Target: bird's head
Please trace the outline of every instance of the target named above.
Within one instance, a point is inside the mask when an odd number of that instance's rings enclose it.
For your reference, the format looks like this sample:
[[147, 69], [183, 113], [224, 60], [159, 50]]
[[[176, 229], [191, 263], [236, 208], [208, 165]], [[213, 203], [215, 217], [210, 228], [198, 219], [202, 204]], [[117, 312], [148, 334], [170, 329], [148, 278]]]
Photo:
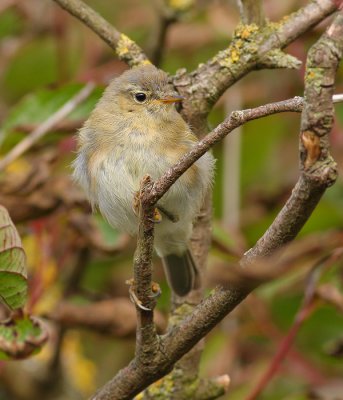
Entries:
[[131, 114], [142, 115], [148, 113], [159, 117], [166, 116], [171, 113], [175, 114], [175, 103], [181, 102], [183, 98], [177, 94], [168, 81], [168, 77], [166, 73], [158, 69], [152, 65], [144, 65], [129, 70], [125, 72], [119, 77], [113, 80], [107, 90], [105, 96], [110, 98], [110, 102], [114, 101], [122, 114]]

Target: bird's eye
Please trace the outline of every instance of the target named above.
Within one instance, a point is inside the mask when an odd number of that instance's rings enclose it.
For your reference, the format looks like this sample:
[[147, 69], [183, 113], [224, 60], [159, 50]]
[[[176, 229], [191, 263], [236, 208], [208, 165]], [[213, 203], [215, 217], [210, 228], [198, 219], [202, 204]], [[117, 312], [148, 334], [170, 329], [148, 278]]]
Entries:
[[145, 102], [147, 97], [145, 93], [141, 92], [137, 92], [139, 93], [135, 93], [134, 96], [135, 101], [139, 103], [143, 103]]

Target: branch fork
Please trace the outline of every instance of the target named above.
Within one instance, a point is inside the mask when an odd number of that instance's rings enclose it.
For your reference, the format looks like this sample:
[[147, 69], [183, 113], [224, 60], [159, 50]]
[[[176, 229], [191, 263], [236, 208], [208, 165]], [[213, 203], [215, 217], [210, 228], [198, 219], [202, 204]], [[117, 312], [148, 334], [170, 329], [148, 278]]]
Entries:
[[[336, 177], [335, 165], [329, 153], [328, 135], [332, 122], [332, 100], [334, 76], [338, 61], [342, 54], [343, 21], [340, 14], [322, 38], [322, 50], [334, 49], [334, 56], [320, 52], [327, 63], [324, 69], [318, 54], [319, 47], [309, 54], [308, 72], [306, 81], [305, 100], [296, 98], [251, 109], [233, 112], [227, 119], [199, 142], [159, 179], [152, 181], [150, 177], [144, 177], [140, 188], [139, 205], [139, 229], [134, 264], [135, 293], [147, 310], [137, 309], [137, 338], [135, 359], [102, 388], [93, 398], [99, 400], [130, 399], [150, 384], [170, 371], [176, 362], [202, 338], [223, 318], [245, 298], [252, 288], [247, 285], [236, 285], [231, 282], [226, 289], [217, 288], [195, 308], [193, 312], [162, 337], [158, 336], [153, 321], [153, 310], [155, 302], [151, 295], [154, 225], [153, 218], [155, 205], [177, 179], [197, 160], [216, 143], [237, 127], [254, 119], [281, 112], [294, 111], [299, 113], [303, 109], [300, 141], [301, 173], [289, 199], [272, 224], [253, 248], [242, 257], [241, 265], [249, 265], [271, 254], [294, 238], [308, 219], [327, 187], [333, 183]], [[259, 6], [252, 16], [243, 21], [246, 25], [260, 27], [249, 32], [244, 31], [244, 37], [237, 38], [229, 48], [237, 52], [232, 53], [227, 49], [219, 53], [213, 58], [190, 73], [180, 73], [172, 78], [174, 86], [185, 98], [182, 112], [188, 122], [200, 134], [204, 133], [205, 120], [211, 108], [224, 91], [245, 75], [260, 66], [281, 66], [280, 59], [285, 63], [281, 50], [307, 30], [335, 11], [341, 2], [330, 0], [314, 0], [279, 23], [268, 27], [264, 26], [264, 16]], [[85, 23], [115, 50], [120, 58], [132, 66], [149, 62], [145, 54], [137, 45], [106, 22], [80, 0], [54, 0]], [[250, 0], [242, 0], [242, 8], [249, 6]], [[267, 56], [272, 56], [263, 64]], [[321, 74], [316, 73], [321, 67]], [[241, 46], [237, 48], [238, 39]], [[265, 32], [269, 27], [270, 33]]]

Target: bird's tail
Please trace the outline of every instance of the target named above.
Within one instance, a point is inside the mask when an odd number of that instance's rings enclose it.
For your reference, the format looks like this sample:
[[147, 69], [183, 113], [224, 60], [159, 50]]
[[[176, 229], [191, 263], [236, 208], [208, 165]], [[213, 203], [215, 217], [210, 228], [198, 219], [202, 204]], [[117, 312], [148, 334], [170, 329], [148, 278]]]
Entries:
[[173, 292], [179, 296], [186, 296], [190, 291], [199, 287], [200, 285], [200, 278], [198, 270], [196, 264], [190, 251], [187, 249], [184, 253], [180, 255], [172, 254], [167, 255], [162, 258], [164, 269], [167, 279], [169, 286], [172, 288]]

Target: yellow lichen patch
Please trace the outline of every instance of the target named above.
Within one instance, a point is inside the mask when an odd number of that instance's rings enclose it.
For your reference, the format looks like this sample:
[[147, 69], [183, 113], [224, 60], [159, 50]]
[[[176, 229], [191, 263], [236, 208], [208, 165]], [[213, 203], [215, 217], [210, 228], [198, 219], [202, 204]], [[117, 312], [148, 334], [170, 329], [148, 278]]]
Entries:
[[238, 61], [239, 59], [239, 54], [237, 50], [235, 49], [233, 49], [230, 55], [231, 60], [233, 63]]
[[241, 48], [243, 44], [241, 40], [237, 40], [237, 41], [232, 43], [230, 47], [226, 50], [219, 53], [218, 57], [214, 60], [218, 62], [221, 67], [228, 68], [233, 64], [239, 61], [241, 53], [240, 48]]
[[116, 47], [116, 53], [117, 53], [119, 57], [123, 57], [124, 55], [128, 53], [130, 48], [134, 43], [129, 37], [124, 34], [121, 34]]
[[131, 67], [134, 66], [139, 66], [144, 65], [151, 64], [137, 44], [127, 36], [125, 34], [121, 34], [115, 49], [116, 54], [118, 55], [119, 59], [123, 60], [129, 63]]
[[237, 50], [238, 49], [242, 48], [244, 43], [243, 40], [239, 39], [234, 42], [234, 46]]
[[310, 131], [304, 131], [301, 136], [301, 139], [304, 146], [306, 150], [306, 157], [304, 165], [306, 169], [310, 168], [319, 158], [321, 153], [320, 144], [320, 138], [314, 133]]
[[306, 79], [311, 80], [315, 78], [316, 77], [316, 73], [315, 75], [314, 71], [308, 71], [306, 75]]
[[253, 34], [258, 31], [259, 27], [255, 24], [251, 24], [249, 25], [239, 25], [235, 32], [235, 37], [244, 39], [245, 40], [246, 40]]
[[271, 22], [269, 21], [267, 25], [267, 27], [271, 30], [275, 31], [279, 29], [282, 24], [279, 22]]
[[164, 378], [157, 381], [151, 385], [148, 389], [149, 394], [154, 398], [162, 395], [161, 399], [162, 398], [169, 398], [171, 393], [173, 392], [174, 387], [174, 383], [172, 373], [164, 377]]

